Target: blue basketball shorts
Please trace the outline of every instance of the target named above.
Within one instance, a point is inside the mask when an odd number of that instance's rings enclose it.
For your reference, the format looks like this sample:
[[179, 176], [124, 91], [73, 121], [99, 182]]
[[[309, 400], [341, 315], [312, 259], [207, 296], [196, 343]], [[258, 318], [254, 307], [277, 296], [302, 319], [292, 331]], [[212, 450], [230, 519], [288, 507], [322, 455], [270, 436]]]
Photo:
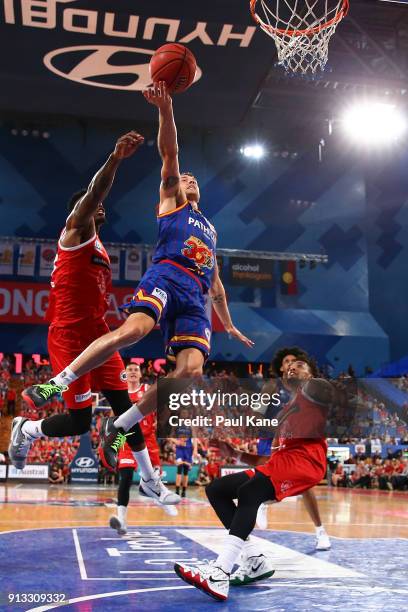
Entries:
[[210, 351], [211, 331], [211, 324], [206, 311], [205, 300], [200, 280], [191, 272], [177, 263], [161, 262], [151, 266], [145, 273], [135, 291], [133, 298], [129, 303], [120, 307], [129, 314], [142, 308], [149, 311], [160, 326], [165, 343], [167, 355], [174, 357], [181, 349], [193, 347], [199, 348], [207, 359]]
[[192, 464], [192, 460], [193, 450], [192, 446], [176, 446], [176, 463], [187, 463]]

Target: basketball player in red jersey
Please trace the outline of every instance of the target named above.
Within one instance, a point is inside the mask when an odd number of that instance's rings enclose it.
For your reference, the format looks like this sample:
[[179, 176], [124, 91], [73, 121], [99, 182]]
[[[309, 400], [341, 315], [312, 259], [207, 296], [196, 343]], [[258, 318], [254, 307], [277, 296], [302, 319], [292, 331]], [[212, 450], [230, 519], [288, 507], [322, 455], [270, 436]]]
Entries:
[[[220, 601], [227, 599], [231, 577], [234, 585], [243, 583], [230, 573], [245, 548], [245, 555], [252, 566], [251, 571], [254, 579], [271, 576], [273, 571], [267, 558], [259, 554], [259, 545], [247, 540], [255, 525], [257, 512], [260, 504], [266, 501], [280, 501], [286, 497], [300, 494], [318, 484], [326, 473], [327, 444], [324, 435], [328, 408], [332, 400], [332, 386], [328, 381], [313, 377], [313, 364], [305, 360], [297, 360], [288, 367], [287, 380], [292, 392], [292, 397], [279, 414], [279, 448], [272, 453], [270, 458], [239, 452], [225, 442], [219, 442], [220, 452], [226, 456], [233, 456], [255, 468], [216, 479], [206, 489], [207, 496], [217, 515], [229, 533], [225, 539], [222, 552], [215, 561], [199, 563], [195, 568], [176, 562], [175, 571], [182, 579]], [[236, 498], [239, 504], [233, 503]]]
[[[137, 461], [127, 441], [119, 451], [118, 456], [119, 484], [118, 493], [117, 515], [111, 516], [109, 523], [111, 528], [116, 530], [120, 536], [127, 533], [127, 510], [134, 473], [138, 466]], [[156, 436], [156, 413], [152, 413], [141, 421], [140, 425], [154, 470], [159, 474], [161, 469], [160, 452]], [[141, 383], [141, 370], [139, 365], [131, 362], [127, 365], [126, 370], [129, 394], [131, 401], [136, 402], [140, 401], [149, 386], [145, 383]], [[172, 505], [162, 505], [165, 512], [173, 516], [177, 515], [177, 509]]]
[[[272, 361], [272, 368], [277, 377], [281, 377], [281, 381], [284, 389], [289, 393], [291, 392], [290, 385], [287, 379], [288, 370], [291, 364], [299, 359], [308, 358], [307, 352], [298, 347], [285, 347], [277, 351]], [[321, 551], [331, 549], [330, 539], [322, 523], [317, 500], [313, 489], [309, 489], [302, 494], [303, 501], [308, 512], [315, 526], [316, 536], [316, 550]], [[257, 525], [261, 528], [267, 528], [266, 507], [263, 503], [258, 511], [264, 510], [264, 519], [265, 525], [261, 526], [259, 523], [259, 512], [258, 514]], [[268, 381], [263, 389], [263, 392], [268, 392]], [[273, 390], [275, 390], [275, 383], [276, 379], [273, 379]], [[275, 446], [275, 442], [272, 442], [272, 446]]]
[[[111, 274], [109, 257], [99, 237], [99, 232], [105, 220], [105, 211], [103, 202], [109, 193], [118, 167], [123, 160], [132, 156], [144, 141], [143, 137], [135, 132], [130, 132], [117, 140], [114, 150], [86, 189], [74, 194], [69, 203], [69, 215], [59, 239], [56, 259], [51, 278], [51, 290], [47, 318], [50, 323], [48, 335], [48, 345], [51, 363], [55, 373], [61, 371], [92, 341], [110, 331], [103, 317], [108, 306], [107, 298], [111, 283]], [[115, 414], [120, 415], [132, 405], [128, 394], [124, 364], [118, 352], [114, 352], [104, 364], [90, 373], [80, 377], [69, 387], [61, 387], [69, 413], [34, 421], [18, 417], [13, 421], [9, 455], [13, 465], [19, 469], [24, 467], [28, 450], [33, 440], [42, 436], [58, 437], [79, 435], [88, 431], [91, 425], [92, 409], [91, 390], [101, 390], [109, 402]], [[170, 499], [170, 503], [177, 503], [177, 498], [158, 481], [157, 475], [153, 470], [140, 428], [136, 426], [129, 436], [129, 442], [136, 454], [141, 468], [143, 481], [151, 483], [141, 489], [142, 494], [150, 494], [150, 489], [160, 492], [161, 502]], [[30, 394], [22, 396], [32, 409], [37, 407]], [[43, 389], [43, 397], [47, 399], [51, 387], [46, 385]], [[115, 468], [105, 460], [105, 467]]]
[[[168, 378], [188, 379], [202, 374], [204, 362], [210, 352], [211, 324], [207, 316], [204, 295], [209, 292], [217, 314], [229, 334], [249, 347], [253, 347], [253, 342], [239, 331], [232, 322], [223, 285], [218, 273], [216, 257], [216, 230], [199, 208], [200, 194], [196, 179], [189, 173], [179, 173], [177, 134], [171, 98], [167, 91], [166, 84], [162, 82], [143, 92], [147, 102], [159, 109], [159, 123], [158, 146], [162, 161], [160, 200], [157, 219], [159, 231], [158, 241], [153, 257], [153, 264], [146, 272], [137, 287], [132, 301], [125, 306], [129, 316], [122, 326], [96, 340], [46, 385], [36, 385], [25, 390], [23, 395], [31, 397], [36, 406], [40, 406], [46, 401], [43, 395], [58, 393], [62, 385], [69, 385], [91, 370], [100, 366], [116, 351], [134, 344], [148, 334], [159, 321], [164, 338], [167, 352], [175, 358], [176, 366]], [[145, 393], [141, 401], [115, 420], [109, 419], [100, 435], [104, 454], [110, 464], [115, 461], [117, 449], [129, 429], [151, 412], [157, 410], [156, 384]]]

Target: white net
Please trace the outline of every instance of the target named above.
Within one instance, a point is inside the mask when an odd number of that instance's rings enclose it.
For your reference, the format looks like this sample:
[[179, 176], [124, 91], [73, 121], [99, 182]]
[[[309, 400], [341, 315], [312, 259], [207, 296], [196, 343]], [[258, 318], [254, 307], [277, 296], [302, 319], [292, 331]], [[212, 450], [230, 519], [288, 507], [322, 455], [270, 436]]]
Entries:
[[251, 0], [251, 11], [255, 20], [263, 30], [275, 41], [279, 63], [287, 70], [295, 73], [314, 74], [318, 69], [323, 70], [327, 62], [329, 41], [341, 19], [346, 15], [349, 7], [349, 0]]

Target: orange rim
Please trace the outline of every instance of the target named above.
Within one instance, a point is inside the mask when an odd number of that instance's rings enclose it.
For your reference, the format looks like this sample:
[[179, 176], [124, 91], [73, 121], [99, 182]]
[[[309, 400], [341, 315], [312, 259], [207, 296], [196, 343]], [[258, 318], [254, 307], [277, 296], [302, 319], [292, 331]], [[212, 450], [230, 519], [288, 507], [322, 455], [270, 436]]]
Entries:
[[343, 0], [342, 6], [334, 17], [318, 26], [301, 30], [296, 29], [288, 30], [273, 27], [263, 21], [256, 12], [256, 5], [258, 0], [250, 0], [250, 8], [251, 14], [256, 23], [273, 34], [280, 35], [296, 36], [307, 35], [311, 35], [319, 32], [342, 20], [347, 15], [349, 8], [349, 0]]

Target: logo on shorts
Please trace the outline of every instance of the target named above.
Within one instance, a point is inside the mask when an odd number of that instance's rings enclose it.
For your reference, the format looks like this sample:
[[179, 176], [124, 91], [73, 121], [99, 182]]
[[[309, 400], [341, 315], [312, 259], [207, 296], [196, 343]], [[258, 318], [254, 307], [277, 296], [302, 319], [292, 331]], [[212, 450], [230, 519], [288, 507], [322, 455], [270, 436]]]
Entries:
[[95, 463], [94, 459], [90, 457], [80, 457], [75, 460], [75, 465], [82, 468], [87, 468], [92, 467]]
[[293, 486], [293, 482], [288, 480], [287, 481], [283, 481], [280, 488], [282, 493], [283, 492], [284, 492], [291, 488]]
[[167, 302], [167, 295], [165, 291], [157, 287], [155, 287], [151, 294], [153, 296], [157, 297], [163, 304], [163, 306], [165, 306]]
[[210, 342], [211, 336], [211, 330], [209, 328], [205, 328], [204, 332], [206, 337], [208, 341], [209, 342]]
[[126, 382], [127, 381], [127, 377], [126, 370], [122, 370], [120, 374], [120, 379], [122, 382]]
[[78, 402], [83, 402], [91, 398], [91, 390], [89, 389], [86, 393], [80, 394], [76, 394], [74, 397], [75, 401]]

